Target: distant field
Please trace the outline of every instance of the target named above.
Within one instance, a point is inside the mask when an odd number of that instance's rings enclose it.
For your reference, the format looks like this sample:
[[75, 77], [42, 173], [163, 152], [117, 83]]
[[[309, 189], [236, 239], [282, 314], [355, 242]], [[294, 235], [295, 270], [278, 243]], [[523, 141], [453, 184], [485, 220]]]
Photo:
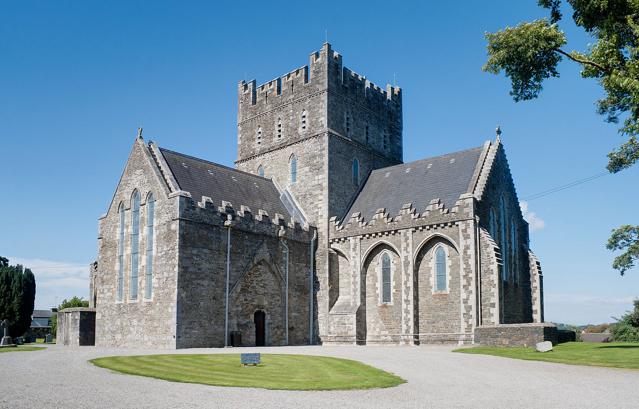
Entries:
[[45, 347], [41, 347], [31, 346], [19, 345], [21, 346], [6, 348], [0, 348], [0, 353], [11, 352], [20, 352], [35, 351], [39, 350], [46, 349]]
[[458, 349], [454, 351], [462, 353], [491, 355], [517, 359], [542, 361], [578, 365], [611, 367], [631, 369], [639, 369], [639, 343], [593, 343], [571, 342], [555, 346], [552, 352], [541, 353], [532, 348], [514, 347], [479, 347]]
[[328, 357], [297, 355], [262, 354], [262, 365], [242, 367], [239, 354], [199, 354], [195, 355], [173, 354], [169, 355], [117, 356], [94, 359], [90, 361], [97, 366], [128, 374], [146, 376], [171, 381], [206, 384], [208, 385], [290, 390], [338, 390], [382, 388], [396, 386], [405, 382], [402, 378], [357, 361]]

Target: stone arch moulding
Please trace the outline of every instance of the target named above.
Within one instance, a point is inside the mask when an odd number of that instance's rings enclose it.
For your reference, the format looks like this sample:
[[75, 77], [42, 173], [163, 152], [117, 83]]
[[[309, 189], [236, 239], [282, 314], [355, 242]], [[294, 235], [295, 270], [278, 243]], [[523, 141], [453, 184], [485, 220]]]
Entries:
[[273, 262], [271, 255], [263, 242], [262, 244], [248, 261], [242, 270], [242, 272], [235, 282], [230, 285], [229, 294], [232, 294], [244, 280], [248, 273], [261, 263], [265, 264], [280, 283], [280, 287], [284, 285], [284, 276], [278, 267], [276, 263]]
[[459, 247], [455, 241], [451, 238], [447, 236], [440, 233], [434, 233], [422, 241], [415, 249], [413, 253], [413, 266], [416, 266], [419, 258], [420, 253], [431, 241], [439, 239], [446, 241], [457, 253], [461, 255]]
[[398, 257], [399, 257], [400, 253], [396, 247], [396, 246], [385, 240], [379, 240], [372, 244], [364, 253], [361, 259], [361, 263], [362, 269], [369, 255], [379, 246], [386, 245], [391, 248]]

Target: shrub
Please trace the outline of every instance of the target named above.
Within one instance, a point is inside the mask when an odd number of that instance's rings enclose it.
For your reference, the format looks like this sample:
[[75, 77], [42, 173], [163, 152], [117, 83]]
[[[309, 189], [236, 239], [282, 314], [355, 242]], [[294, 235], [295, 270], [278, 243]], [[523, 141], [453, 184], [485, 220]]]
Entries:
[[639, 342], [639, 299], [634, 301], [634, 310], [627, 313], [612, 326], [612, 333], [615, 341]]

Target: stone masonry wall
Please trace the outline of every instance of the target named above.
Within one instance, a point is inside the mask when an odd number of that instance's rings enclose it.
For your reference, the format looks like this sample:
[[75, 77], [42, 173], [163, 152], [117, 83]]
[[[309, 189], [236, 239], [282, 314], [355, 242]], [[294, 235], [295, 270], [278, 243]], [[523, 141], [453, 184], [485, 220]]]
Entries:
[[71, 346], [91, 346], [95, 344], [95, 309], [91, 308], [68, 308], [58, 312], [57, 319], [57, 326], [56, 341], [58, 345]]
[[[501, 262], [499, 286], [500, 306], [500, 323], [519, 323], [532, 321], [532, 309], [530, 272], [528, 260], [529, 239], [527, 222], [523, 219], [517, 195], [502, 144], [499, 140], [491, 146], [484, 165], [485, 169], [492, 169], [485, 180], [480, 181], [481, 185], [476, 194], [479, 198], [477, 209], [480, 221], [480, 226], [488, 231], [494, 241], [499, 247], [501, 258]], [[502, 212], [502, 199], [504, 204], [504, 212]], [[516, 243], [512, 244], [514, 236]], [[495, 221], [491, 225], [491, 218]]]
[[[188, 198], [182, 198], [180, 208], [180, 251], [178, 294], [177, 348], [202, 347], [216, 347], [224, 345], [227, 234], [224, 222], [231, 215], [231, 241], [229, 295], [229, 331], [241, 331], [243, 345], [255, 345], [254, 313], [259, 310], [266, 312], [266, 345], [284, 345], [285, 323], [285, 277], [286, 265], [284, 240], [289, 249], [289, 345], [308, 344], [309, 326], [309, 290], [310, 240], [312, 233], [301, 229], [299, 225], [285, 225], [283, 220], [275, 222], [270, 218], [252, 214], [247, 208], [236, 213], [232, 208], [215, 208], [207, 203], [205, 208], [200, 207]], [[280, 229], [284, 234], [283, 238], [279, 236]]]
[[[178, 242], [177, 237], [177, 224], [174, 220], [177, 214], [177, 198], [172, 196], [153, 162], [152, 153], [139, 137], [135, 142], [107, 213], [100, 219], [98, 242], [98, 268], [95, 274], [96, 342], [98, 346], [112, 347], [117, 346], [175, 348], [175, 328]], [[139, 249], [138, 292], [137, 299], [132, 299], [130, 289], [131, 281], [131, 209], [132, 195], [136, 189], [141, 195]], [[153, 249], [152, 298], [145, 298], [146, 244], [147, 200], [149, 193], [153, 193], [155, 200]], [[120, 204], [124, 205], [125, 213], [123, 299], [118, 301], [117, 294], [118, 273], [120, 265], [118, 255], [120, 221], [118, 211]]]
[[475, 341], [481, 345], [492, 346], [515, 346], [534, 347], [537, 343], [545, 341], [550, 341], [554, 344], [558, 344], [558, 335], [556, 325], [547, 323], [530, 323], [526, 324], [505, 324], [494, 326], [480, 326], [475, 329]]

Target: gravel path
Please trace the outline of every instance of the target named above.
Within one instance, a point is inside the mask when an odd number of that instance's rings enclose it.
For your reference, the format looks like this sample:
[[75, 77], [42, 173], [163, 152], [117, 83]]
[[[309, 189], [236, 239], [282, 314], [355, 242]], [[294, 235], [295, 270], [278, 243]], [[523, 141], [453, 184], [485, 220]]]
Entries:
[[[75, 348], [52, 346], [45, 351], [0, 354], [0, 407], [5, 408], [334, 408], [580, 408], [637, 408], [639, 396], [639, 371], [586, 367], [517, 360], [487, 356], [451, 353], [451, 347], [431, 346], [407, 347], [297, 347], [221, 349], [197, 349], [173, 351], [108, 349], [89, 347]], [[101, 356], [158, 353], [219, 353], [250, 352], [325, 355], [355, 359], [397, 374], [409, 382], [399, 387], [366, 391], [308, 392], [216, 387], [192, 384], [184, 384], [115, 373], [92, 365], [86, 360]]]

